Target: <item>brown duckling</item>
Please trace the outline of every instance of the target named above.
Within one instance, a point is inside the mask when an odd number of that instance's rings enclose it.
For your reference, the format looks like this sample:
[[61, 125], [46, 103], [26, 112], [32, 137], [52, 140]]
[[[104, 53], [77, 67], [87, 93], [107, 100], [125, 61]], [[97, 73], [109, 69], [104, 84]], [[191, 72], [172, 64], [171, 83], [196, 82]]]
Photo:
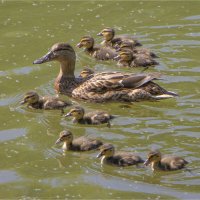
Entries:
[[115, 30], [112, 28], [106, 28], [101, 31], [101, 32], [96, 35], [101, 36], [103, 36], [104, 39], [101, 44], [105, 46], [107, 46], [111, 47], [115, 49], [118, 49], [120, 44], [124, 41], [128, 41], [132, 43], [132, 45], [136, 47], [137, 46], [142, 46], [142, 44], [138, 41], [132, 37], [130, 36], [123, 35], [121, 36], [115, 37]]
[[85, 37], [82, 37], [80, 42], [77, 45], [77, 47], [82, 48], [82, 47], [85, 48], [85, 52], [86, 52], [91, 56], [97, 59], [98, 60], [105, 60], [114, 59], [114, 58], [117, 54], [117, 52], [115, 50], [108, 47], [97, 46], [96, 44], [94, 47], [94, 39], [92, 37], [88, 36], [83, 36]]
[[117, 65], [121, 67], [147, 67], [152, 66], [160, 64], [152, 58], [148, 55], [144, 54], [134, 54], [132, 51], [128, 50], [122, 50], [122, 52], [121, 50], [116, 58], [115, 56], [115, 59], [119, 59]]
[[94, 73], [95, 72], [91, 69], [86, 67], [81, 71], [79, 76], [84, 79], [88, 79], [92, 77], [93, 77]]
[[63, 130], [65, 131], [60, 132], [60, 135], [55, 144], [58, 144], [63, 143], [62, 149], [65, 151], [67, 150], [78, 151], [87, 151], [96, 149], [100, 147], [103, 143], [99, 140], [94, 139], [83, 136], [75, 139], [73, 138], [73, 134], [69, 131], [67, 130]]
[[149, 49], [140, 47], [135, 47], [132, 42], [128, 41], [123, 41], [120, 45], [118, 49], [116, 51], [118, 52], [124, 50], [129, 50], [133, 51], [134, 55], [141, 54], [143, 54], [149, 57], [154, 58], [159, 58], [155, 53], [150, 51]]
[[55, 97], [43, 96], [45, 97], [40, 97], [37, 92], [33, 91], [31, 91], [26, 93], [23, 99], [24, 100], [19, 103], [22, 104], [27, 104], [27, 108], [28, 107], [36, 109], [41, 109], [50, 110], [57, 109], [63, 111], [61, 112], [65, 112], [62, 110], [66, 107], [71, 105], [70, 103], [59, 99], [60, 98]]
[[76, 55], [74, 50], [70, 44], [66, 43], [56, 43], [51, 47], [50, 51], [39, 59], [35, 60], [33, 64], [40, 64], [52, 61], [58, 61], [60, 64], [60, 71], [54, 83], [55, 89], [58, 93], [64, 94], [72, 97], [76, 99], [80, 99], [86, 101], [102, 103], [102, 102], [115, 101], [124, 101], [129, 102], [144, 101], [151, 100], [149, 101], [171, 98], [178, 96], [176, 93], [168, 91], [163, 88], [153, 81], [156, 80], [162, 75], [159, 73], [144, 74], [140, 74], [117, 72], [104, 72], [96, 73], [89, 80], [85, 80], [79, 77], [75, 77], [74, 73], [75, 69]]
[[157, 151], [153, 151], [149, 152], [147, 160], [144, 163], [144, 165], [151, 165], [151, 168], [153, 171], [158, 170], [168, 171], [172, 170], [176, 170], [184, 168], [187, 163], [188, 165], [188, 162], [182, 158], [181, 157], [173, 156], [164, 156], [163, 158], [160, 152], [156, 150]]
[[111, 144], [103, 144], [100, 148], [100, 152], [97, 156], [97, 158], [103, 157], [101, 158], [101, 162], [102, 166], [105, 162], [105, 164], [109, 164], [119, 166], [123, 166], [136, 165], [144, 162], [140, 157], [133, 153], [129, 152], [119, 151], [120, 152], [115, 152], [115, 149], [113, 145]]
[[104, 111], [93, 111], [85, 114], [85, 112], [84, 108], [78, 106], [76, 107], [71, 109], [65, 116], [65, 117], [69, 117], [69, 116], [73, 117], [73, 123], [88, 124], [92, 124], [97, 125], [106, 123], [109, 128], [110, 126], [110, 120], [114, 118], [113, 116]]

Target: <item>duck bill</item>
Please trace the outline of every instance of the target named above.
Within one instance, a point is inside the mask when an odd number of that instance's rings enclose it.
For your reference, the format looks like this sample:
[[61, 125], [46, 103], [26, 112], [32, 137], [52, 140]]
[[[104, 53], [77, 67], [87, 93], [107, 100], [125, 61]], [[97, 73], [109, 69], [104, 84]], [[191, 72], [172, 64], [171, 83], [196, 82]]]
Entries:
[[68, 117], [72, 116], [70, 112], [65, 115], [64, 116], [64, 117]]
[[98, 36], [103, 36], [103, 34], [101, 32], [96, 35]]
[[81, 44], [81, 42], [77, 44], [76, 47], [80, 48], [84, 45]]
[[150, 160], [148, 159], [144, 161], [146, 162], [142, 163], [146, 166], [148, 166], [150, 164]]
[[95, 157], [98, 158], [99, 158], [103, 156], [102, 152], [101, 152]]
[[26, 103], [26, 100], [24, 100], [20, 102], [20, 105], [22, 105]]
[[118, 60], [122, 57], [119, 55], [116, 56], [112, 59], [117, 60]]
[[56, 145], [61, 143], [60, 137], [58, 140], [57, 138], [57, 141], [55, 143]]
[[54, 55], [52, 51], [48, 52], [47, 54], [40, 58], [34, 61], [33, 64], [41, 64], [47, 62], [48, 62], [54, 59], [55, 56]]

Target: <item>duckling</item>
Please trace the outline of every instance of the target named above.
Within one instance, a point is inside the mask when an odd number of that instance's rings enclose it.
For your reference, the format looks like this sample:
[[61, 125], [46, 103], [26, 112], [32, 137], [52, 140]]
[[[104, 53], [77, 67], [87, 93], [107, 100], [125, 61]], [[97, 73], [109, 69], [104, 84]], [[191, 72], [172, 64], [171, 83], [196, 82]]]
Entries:
[[80, 42], [77, 45], [77, 47], [81, 48], [83, 47], [85, 48], [85, 52], [89, 54], [91, 56], [97, 59], [98, 60], [106, 60], [113, 59], [117, 54], [118, 53], [114, 50], [108, 47], [94, 46], [94, 39], [92, 37], [88, 36], [83, 36], [85, 37], [82, 37]]
[[104, 39], [101, 44], [105, 46], [107, 46], [111, 47], [115, 49], [118, 49], [120, 44], [124, 41], [128, 41], [132, 43], [133, 46], [142, 46], [142, 44], [138, 41], [132, 37], [130, 36], [123, 35], [121, 36], [115, 37], [115, 30], [112, 28], [106, 28], [101, 31], [101, 32], [96, 35], [99, 36], [103, 36]]
[[94, 73], [95, 72], [91, 69], [86, 67], [87, 68], [85, 68], [81, 71], [79, 76], [84, 79], [88, 79], [92, 77], [93, 77]]
[[141, 158], [133, 153], [129, 152], [122, 152], [124, 151], [115, 152], [115, 149], [113, 145], [111, 144], [102, 144], [104, 145], [100, 146], [100, 152], [97, 156], [97, 158], [103, 157], [101, 158], [101, 162], [102, 166], [105, 162], [105, 164], [109, 164], [119, 166], [123, 166], [136, 165], [144, 162]]
[[53, 45], [48, 53], [42, 57], [34, 61], [33, 64], [40, 64], [52, 61], [58, 61], [60, 64], [60, 71], [54, 83], [55, 88], [56, 92], [67, 95], [76, 99], [92, 102], [97, 102], [99, 103], [111, 101], [126, 102], [148, 101], [153, 101], [171, 98], [178, 96], [176, 93], [168, 91], [163, 88], [154, 82], [154, 80], [158, 80], [161, 75], [160, 73], [142, 74], [126, 73], [110, 71], [111, 72], [105, 72], [95, 73], [91, 79], [87, 80], [80, 77], [75, 77], [74, 73], [75, 69], [76, 55], [74, 50], [70, 44], [66, 43], [57, 43]]
[[133, 54], [135, 55], [139, 54], [140, 56], [141, 54], [146, 56], [148, 57], [155, 58], [159, 58], [159, 56], [157, 56], [153, 51], [152, 53], [149, 49], [140, 47], [135, 47], [132, 42], [125, 40], [127, 41], [123, 41], [120, 45], [119, 47], [116, 51], [118, 52], [124, 50], [128, 50], [133, 51]]
[[132, 51], [128, 50], [122, 50], [118, 55], [115, 59], [119, 59], [117, 65], [121, 67], [147, 67], [152, 66], [160, 64], [152, 58], [148, 55], [144, 54], [134, 54]]
[[168, 171], [172, 170], [176, 170], [184, 168], [187, 163], [188, 165], [188, 162], [182, 158], [181, 157], [173, 156], [166, 156], [162, 157], [161, 153], [157, 150], [155, 151], [153, 151], [149, 152], [147, 160], [144, 163], [146, 166], [150, 164], [153, 171], [158, 170]]
[[85, 151], [94, 150], [100, 147], [103, 143], [99, 140], [94, 139], [83, 136], [75, 139], [73, 139], [73, 133], [67, 130], [63, 130], [65, 131], [60, 132], [60, 136], [57, 140], [55, 144], [58, 144], [63, 143], [62, 150], [63, 148], [63, 151], [69, 150], [76, 151]]
[[71, 105], [70, 103], [59, 99], [56, 97], [50, 97], [48, 96], [40, 97], [37, 92], [33, 91], [31, 91], [26, 93], [23, 99], [24, 100], [20, 102], [21, 105], [26, 104], [28, 105], [26, 106], [35, 109], [41, 109], [50, 110], [57, 109], [62, 111], [63, 112], [64, 112], [64, 108]]
[[96, 111], [90, 112], [85, 114], [85, 112], [84, 108], [78, 106], [76, 107], [71, 109], [65, 116], [66, 117], [72, 116], [73, 118], [73, 123], [88, 124], [92, 124], [97, 125], [107, 123], [107, 126], [110, 127], [110, 120], [114, 118], [114, 117], [106, 112], [102, 111]]

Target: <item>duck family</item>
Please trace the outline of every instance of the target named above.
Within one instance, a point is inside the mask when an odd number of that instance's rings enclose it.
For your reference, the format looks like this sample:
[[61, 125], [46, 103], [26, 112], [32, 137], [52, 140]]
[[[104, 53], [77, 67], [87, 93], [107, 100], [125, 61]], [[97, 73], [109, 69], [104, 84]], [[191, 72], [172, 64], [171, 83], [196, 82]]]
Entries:
[[[48, 52], [38, 59], [36, 59], [32, 64], [41, 64], [53, 61], [57, 61], [60, 66], [60, 70], [54, 82], [54, 87], [57, 94], [62, 94], [79, 101], [84, 101], [96, 103], [111, 102], [127, 102], [150, 101], [155, 101], [173, 98], [179, 96], [175, 92], [169, 91], [155, 82], [161, 78], [162, 74], [158, 72], [150, 73], [134, 73], [108, 70], [100, 72], [96, 72], [91, 66], [83, 68], [79, 76], [75, 77], [76, 61], [76, 52], [72, 45], [68, 43], [57, 43], [52, 46]], [[153, 172], [158, 170], [165, 171], [177, 170], [184, 168], [188, 162], [182, 158], [177, 156], [162, 156], [159, 150], [150, 151], [147, 156], [146, 160], [140, 156], [132, 152], [120, 151], [115, 151], [115, 145], [96, 139], [83, 136], [74, 139], [72, 132], [69, 130], [63, 130], [54, 144], [58, 145], [62, 143], [62, 151], [84, 151], [95, 150], [100, 152], [95, 156], [100, 159], [101, 165], [108, 164], [115, 166], [123, 167], [142, 164], [146, 166], [150, 165]], [[91, 36], [83, 36], [75, 47], [84, 48], [84, 52], [99, 62], [110, 60], [118, 68], [128, 67], [129, 69], [141, 67], [146, 68], [158, 65], [159, 64], [157, 60], [158, 56], [147, 48], [141, 47], [143, 45], [135, 38], [128, 35], [124, 35], [116, 36], [114, 28], [105, 28], [96, 35], [104, 37], [101, 44], [96, 44], [95, 39]], [[67, 117], [72, 117], [72, 122], [79, 126], [79, 124], [96, 126], [102, 124], [106, 124], [110, 128], [110, 121], [115, 117], [106, 111], [98, 110], [87, 112], [81, 105], [70, 107], [73, 105], [65, 100], [61, 100], [57, 97], [40, 97], [37, 92], [32, 91], [26, 93], [21, 104], [27, 104], [27, 108], [38, 109], [60, 109], [64, 114], [64, 108], [71, 107], [64, 116], [65, 121]]]

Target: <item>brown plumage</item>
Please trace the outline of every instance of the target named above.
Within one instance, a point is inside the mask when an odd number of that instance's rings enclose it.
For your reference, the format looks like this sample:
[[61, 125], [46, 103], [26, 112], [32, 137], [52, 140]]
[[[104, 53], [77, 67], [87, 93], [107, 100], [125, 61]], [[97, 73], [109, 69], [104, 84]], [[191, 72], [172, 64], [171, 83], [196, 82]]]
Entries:
[[56, 60], [60, 62], [60, 72], [55, 82], [55, 88], [57, 92], [71, 96], [76, 99], [79, 99], [96, 102], [117, 101], [129, 101], [129, 102], [145, 100], [158, 100], [162, 99], [171, 98], [178, 95], [172, 92], [169, 92], [153, 82], [160, 77], [160, 73], [146, 74], [136, 74], [116, 72], [107, 72], [97, 73], [93, 75], [93, 77], [88, 80], [81, 77], [75, 78], [74, 74], [75, 68], [75, 64], [76, 56], [73, 48], [69, 44], [65, 43], [57, 43], [51, 47], [51, 50], [45, 55], [41, 58], [34, 61], [34, 64], [39, 64], [47, 62]]
[[115, 48], [113, 49], [118, 49], [120, 45], [123, 41], [129, 41], [134, 46], [142, 46], [142, 44], [137, 40], [133, 37], [131, 36], [123, 35], [115, 37], [115, 30], [111, 28], [106, 28], [101, 31], [101, 32], [96, 35], [101, 36], [103, 36], [104, 39], [101, 44], [105, 46]]
[[137, 54], [133, 53], [133, 51], [125, 49], [124, 49], [122, 50], [121, 50], [116, 58], [117, 59], [119, 59], [117, 64], [121, 67], [146, 67], [158, 65], [159, 63], [152, 58], [152, 57], [147, 54], [141, 54], [143, 53]]
[[85, 52], [89, 54], [91, 56], [97, 59], [98, 60], [107, 60], [114, 59], [115, 56], [117, 56], [117, 52], [115, 50], [108, 47], [105, 47], [94, 45], [94, 39], [92, 37], [88, 36], [83, 36], [85, 37], [82, 37], [80, 42], [77, 45], [77, 47], [82, 48], [82, 47], [85, 48]]
[[123, 166], [136, 165], [144, 162], [138, 155], [134, 154], [135, 153], [121, 151], [115, 152], [115, 149], [113, 145], [111, 144], [105, 144], [100, 147], [100, 152], [97, 156], [97, 158], [101, 158], [101, 164], [107, 164], [119, 166]]
[[79, 76], [84, 79], [88, 79], [92, 77], [93, 77], [94, 73], [95, 72], [91, 69], [86, 67], [81, 71]]
[[65, 117], [69, 117], [69, 116], [73, 117], [73, 121], [74, 123], [87, 124], [92, 124], [97, 125], [106, 123], [108, 126], [109, 128], [110, 126], [110, 120], [114, 118], [113, 116], [108, 113], [104, 111], [94, 111], [87, 113], [85, 113], [85, 110], [81, 107], [77, 106], [77, 107], [71, 109], [65, 116]]
[[56, 142], [56, 144], [64, 143], [63, 144], [62, 148], [65, 152], [65, 150], [80, 151], [87, 151], [96, 149], [100, 147], [103, 143], [99, 140], [94, 139], [83, 136], [75, 139], [73, 139], [73, 135], [70, 131], [66, 130], [65, 130], [61, 132], [60, 131], [60, 135]]
[[22, 104], [27, 104], [28, 107], [36, 109], [40, 109], [51, 110], [55, 109], [62, 110], [62, 112], [64, 108], [71, 105], [72, 104], [66, 101], [60, 99], [56, 97], [52, 97], [48, 96], [41, 97], [34, 91], [29, 91], [31, 92], [27, 92], [24, 97], [22, 102], [19, 103]]
[[148, 153], [147, 159], [144, 163], [144, 165], [151, 165], [151, 168], [153, 171], [158, 170], [168, 171], [171, 170], [176, 170], [184, 168], [187, 163], [188, 165], [188, 162], [182, 158], [181, 157], [173, 156], [166, 156], [162, 157], [160, 152], [156, 150], [157, 151], [152, 151]]
[[119, 51], [128, 50], [132, 51], [134, 55], [143, 55], [147, 57], [154, 58], [158, 58], [158, 57], [155, 53], [150, 51], [149, 49], [140, 47], [135, 47], [132, 42], [128, 41], [123, 41], [120, 45], [118, 49], [117, 48], [118, 53]]

